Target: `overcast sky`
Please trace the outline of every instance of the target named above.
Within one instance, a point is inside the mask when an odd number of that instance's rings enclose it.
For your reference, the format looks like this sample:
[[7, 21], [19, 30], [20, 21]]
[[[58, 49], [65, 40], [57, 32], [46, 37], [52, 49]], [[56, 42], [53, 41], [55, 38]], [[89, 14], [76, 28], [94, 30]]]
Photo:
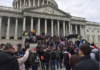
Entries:
[[[100, 12], [99, 14], [100, 10], [100, 6], [99, 3], [100, 5], [100, 0], [55, 0], [58, 4], [59, 9], [60, 9], [71, 14], [71, 15], [80, 17], [84, 17], [87, 19], [85, 20], [96, 22], [100, 22]], [[1, 6], [5, 6], [12, 7], [12, 4], [13, 0], [0, 0], [0, 4]]]

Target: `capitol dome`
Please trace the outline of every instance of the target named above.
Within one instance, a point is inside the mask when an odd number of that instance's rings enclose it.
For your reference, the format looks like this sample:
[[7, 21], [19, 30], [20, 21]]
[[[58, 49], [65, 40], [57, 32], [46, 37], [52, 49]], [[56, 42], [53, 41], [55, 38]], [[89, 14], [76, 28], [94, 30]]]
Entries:
[[17, 9], [21, 9], [33, 7], [38, 7], [46, 5], [50, 5], [56, 8], [58, 8], [58, 4], [54, 1], [56, 0], [14, 0], [13, 3], [13, 8]]

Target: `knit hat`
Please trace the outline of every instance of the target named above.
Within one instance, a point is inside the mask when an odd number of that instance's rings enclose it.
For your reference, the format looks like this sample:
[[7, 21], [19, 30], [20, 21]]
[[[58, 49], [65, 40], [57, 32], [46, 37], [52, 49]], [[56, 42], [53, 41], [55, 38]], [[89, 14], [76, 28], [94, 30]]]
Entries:
[[70, 48], [74, 47], [72, 46], [71, 44]]
[[33, 51], [36, 51], [36, 49], [33, 49]]
[[76, 48], [75, 54], [76, 53], [80, 52], [79, 51], [79, 48]]

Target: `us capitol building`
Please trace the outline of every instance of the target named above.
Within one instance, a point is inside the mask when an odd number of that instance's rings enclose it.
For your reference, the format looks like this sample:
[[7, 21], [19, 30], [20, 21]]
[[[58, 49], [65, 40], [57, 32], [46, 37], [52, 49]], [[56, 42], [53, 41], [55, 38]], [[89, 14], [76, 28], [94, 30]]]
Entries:
[[[55, 34], [56, 35], [60, 35], [64, 36], [72, 34], [75, 34], [82, 35], [84, 39], [85, 39], [91, 43], [94, 42], [96, 43], [96, 45], [100, 46], [100, 23], [92, 22], [86, 20], [85, 18], [81, 17], [73, 16], [69, 14], [71, 13], [67, 13], [63, 11], [58, 8], [58, 4], [54, 1], [56, 0], [14, 0], [12, 4], [13, 6], [13, 8], [9, 7], [0, 6], [0, 43], [11, 43], [13, 44], [22, 43], [22, 40], [19, 40], [18, 37], [22, 36], [22, 32], [25, 31], [30, 31], [35, 30], [37, 33], [39, 35], [44, 32], [45, 34], [53, 36], [54, 34], [54, 26], [56, 31]], [[15, 39], [10, 39], [11, 36], [15, 37], [13, 38]], [[5, 39], [2, 39], [2, 37], [5, 37]]]

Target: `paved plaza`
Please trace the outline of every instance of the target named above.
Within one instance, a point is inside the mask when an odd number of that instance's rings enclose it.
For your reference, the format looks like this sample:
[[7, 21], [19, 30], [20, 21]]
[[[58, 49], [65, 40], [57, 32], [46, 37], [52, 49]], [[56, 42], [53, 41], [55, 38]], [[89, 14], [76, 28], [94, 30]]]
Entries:
[[[57, 68], [54, 70], [67, 70], [65, 68], [59, 69], [61, 68], [57, 69]], [[38, 70], [47, 70], [45, 69], [41, 69], [41, 67], [39, 67]], [[31, 68], [28, 70], [33, 70]], [[49, 68], [49, 70], [50, 70], [50, 69]]]

